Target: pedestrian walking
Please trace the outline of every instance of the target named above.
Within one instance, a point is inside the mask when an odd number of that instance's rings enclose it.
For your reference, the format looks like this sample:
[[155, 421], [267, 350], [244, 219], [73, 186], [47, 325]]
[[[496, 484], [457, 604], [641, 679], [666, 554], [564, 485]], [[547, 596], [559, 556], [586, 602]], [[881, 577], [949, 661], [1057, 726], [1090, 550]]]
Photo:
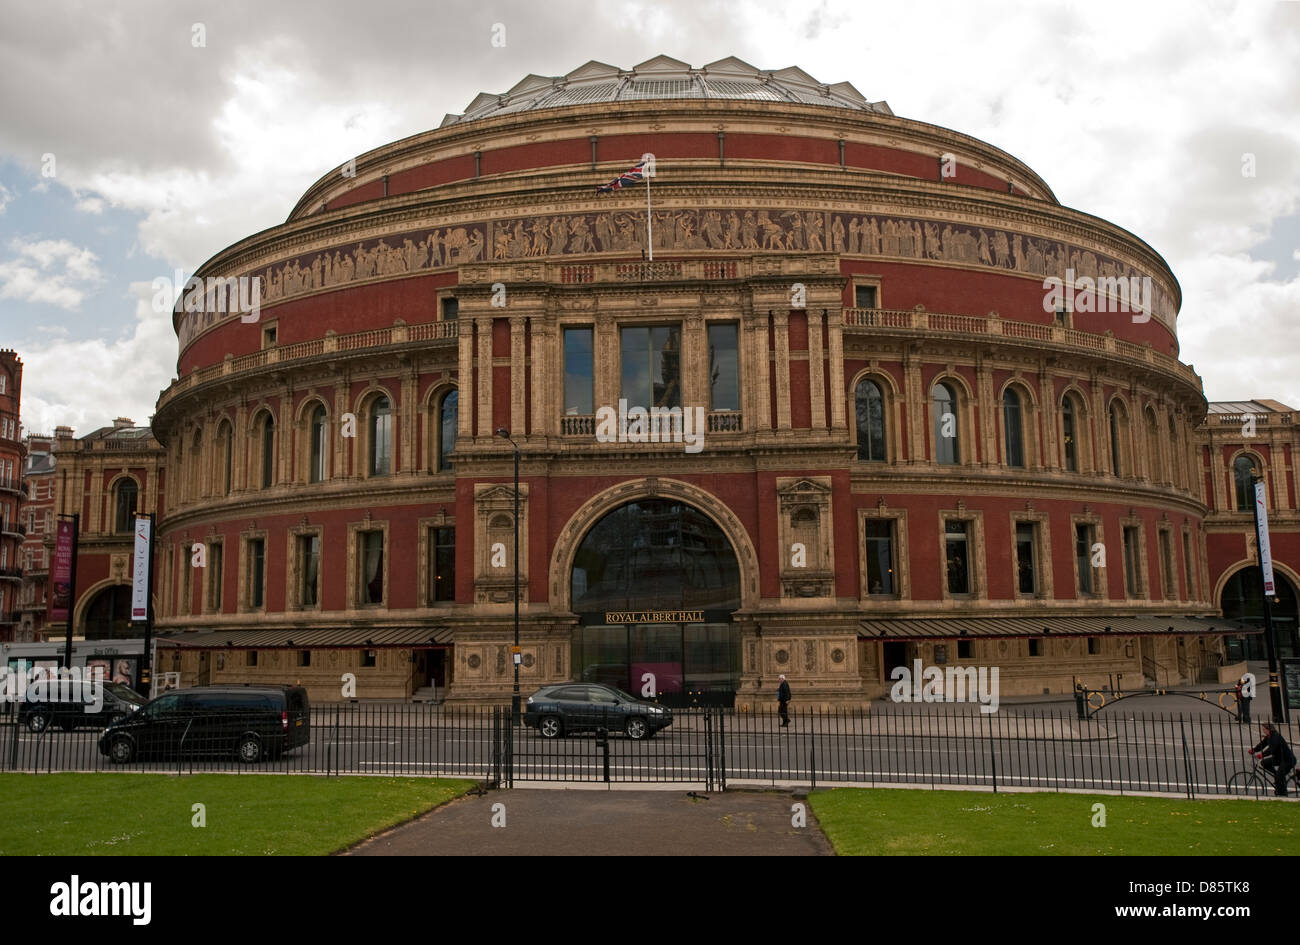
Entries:
[[1238, 720], [1240, 724], [1251, 724], [1251, 702], [1253, 695], [1253, 687], [1248, 676], [1243, 676], [1236, 685], [1235, 690], [1237, 700]]
[[784, 675], [779, 675], [779, 685], [777, 693], [779, 715], [781, 719], [781, 727], [785, 727], [789, 726], [788, 704], [791, 698], [791, 694], [790, 687]]
[[1274, 793], [1282, 798], [1287, 796], [1287, 780], [1296, 763], [1296, 758], [1290, 747], [1271, 722], [1262, 722], [1263, 738], [1250, 750], [1274, 776]]

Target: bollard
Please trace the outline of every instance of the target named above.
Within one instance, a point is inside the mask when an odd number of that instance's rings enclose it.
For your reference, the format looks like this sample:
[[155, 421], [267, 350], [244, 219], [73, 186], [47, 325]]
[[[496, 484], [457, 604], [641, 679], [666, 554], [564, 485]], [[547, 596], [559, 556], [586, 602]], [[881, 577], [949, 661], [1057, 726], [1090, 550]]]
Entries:
[[608, 729], [602, 727], [597, 729], [597, 746], [601, 750], [603, 758], [603, 780], [605, 784], [610, 784], [610, 762]]

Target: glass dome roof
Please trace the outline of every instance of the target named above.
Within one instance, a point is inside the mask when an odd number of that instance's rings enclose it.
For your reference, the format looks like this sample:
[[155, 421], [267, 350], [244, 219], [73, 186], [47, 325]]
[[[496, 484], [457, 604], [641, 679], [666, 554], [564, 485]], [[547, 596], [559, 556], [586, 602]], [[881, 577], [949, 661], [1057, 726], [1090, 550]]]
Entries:
[[758, 69], [732, 56], [698, 68], [662, 55], [624, 70], [593, 60], [564, 76], [548, 77], [531, 74], [503, 94], [479, 93], [461, 115], [446, 115], [441, 127], [507, 114], [567, 106], [626, 101], [682, 99], [712, 99], [762, 101], [826, 106], [893, 115], [885, 101], [869, 102], [850, 83], [823, 84], [796, 66], [770, 72]]

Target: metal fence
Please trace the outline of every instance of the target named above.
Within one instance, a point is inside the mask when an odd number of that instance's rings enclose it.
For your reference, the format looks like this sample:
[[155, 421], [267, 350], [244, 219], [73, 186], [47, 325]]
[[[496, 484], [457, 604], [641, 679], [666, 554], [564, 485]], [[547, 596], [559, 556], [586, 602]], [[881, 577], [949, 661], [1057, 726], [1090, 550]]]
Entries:
[[[782, 728], [776, 716], [721, 709], [676, 710], [671, 726], [648, 738], [632, 739], [611, 721], [608, 734], [597, 731], [546, 738], [530, 727], [512, 726], [509, 707], [469, 707], [410, 704], [325, 704], [311, 709], [305, 744], [284, 750], [276, 732], [229, 716], [194, 718], [154, 745], [114, 755], [111, 740], [102, 746], [100, 728], [65, 731], [55, 723], [35, 732], [11, 716], [0, 728], [0, 770], [35, 772], [77, 771], [260, 772], [465, 777], [505, 787], [543, 781], [614, 783], [682, 782], [719, 790], [731, 785], [819, 784], [965, 786], [987, 789], [1085, 790], [1171, 793], [1190, 797], [1233, 794], [1233, 776], [1254, 768], [1247, 750], [1261, 738], [1257, 726], [1240, 725], [1227, 714], [1141, 714], [1111, 710], [1081, 721], [1073, 711], [1019, 708], [986, 714], [949, 706], [873, 707], [871, 711], [792, 709], [790, 726]], [[1297, 741], [1297, 725], [1281, 727], [1291, 745]], [[1258, 794], [1262, 785], [1254, 781], [1245, 791]], [[257, 734], [255, 749], [241, 735]]]

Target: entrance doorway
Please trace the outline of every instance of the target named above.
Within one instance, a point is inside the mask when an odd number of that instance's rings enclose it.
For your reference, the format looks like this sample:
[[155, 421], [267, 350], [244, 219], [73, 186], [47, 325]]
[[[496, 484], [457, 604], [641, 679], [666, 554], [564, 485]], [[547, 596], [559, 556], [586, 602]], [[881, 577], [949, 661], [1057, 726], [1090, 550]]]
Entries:
[[674, 499], [637, 500], [612, 510], [595, 523], [577, 548], [571, 578], [572, 608], [581, 618], [572, 640], [575, 678], [615, 686], [641, 698], [644, 692], [667, 705], [733, 706], [741, 669], [739, 638], [730, 620], [740, 601], [740, 568], [730, 542], [719, 526], [699, 509]]
[[898, 641], [890, 641], [882, 643], [882, 663], [883, 677], [882, 682], [888, 682], [892, 677], [892, 671], [899, 666], [907, 667], [908, 655], [908, 646], [906, 642]]

